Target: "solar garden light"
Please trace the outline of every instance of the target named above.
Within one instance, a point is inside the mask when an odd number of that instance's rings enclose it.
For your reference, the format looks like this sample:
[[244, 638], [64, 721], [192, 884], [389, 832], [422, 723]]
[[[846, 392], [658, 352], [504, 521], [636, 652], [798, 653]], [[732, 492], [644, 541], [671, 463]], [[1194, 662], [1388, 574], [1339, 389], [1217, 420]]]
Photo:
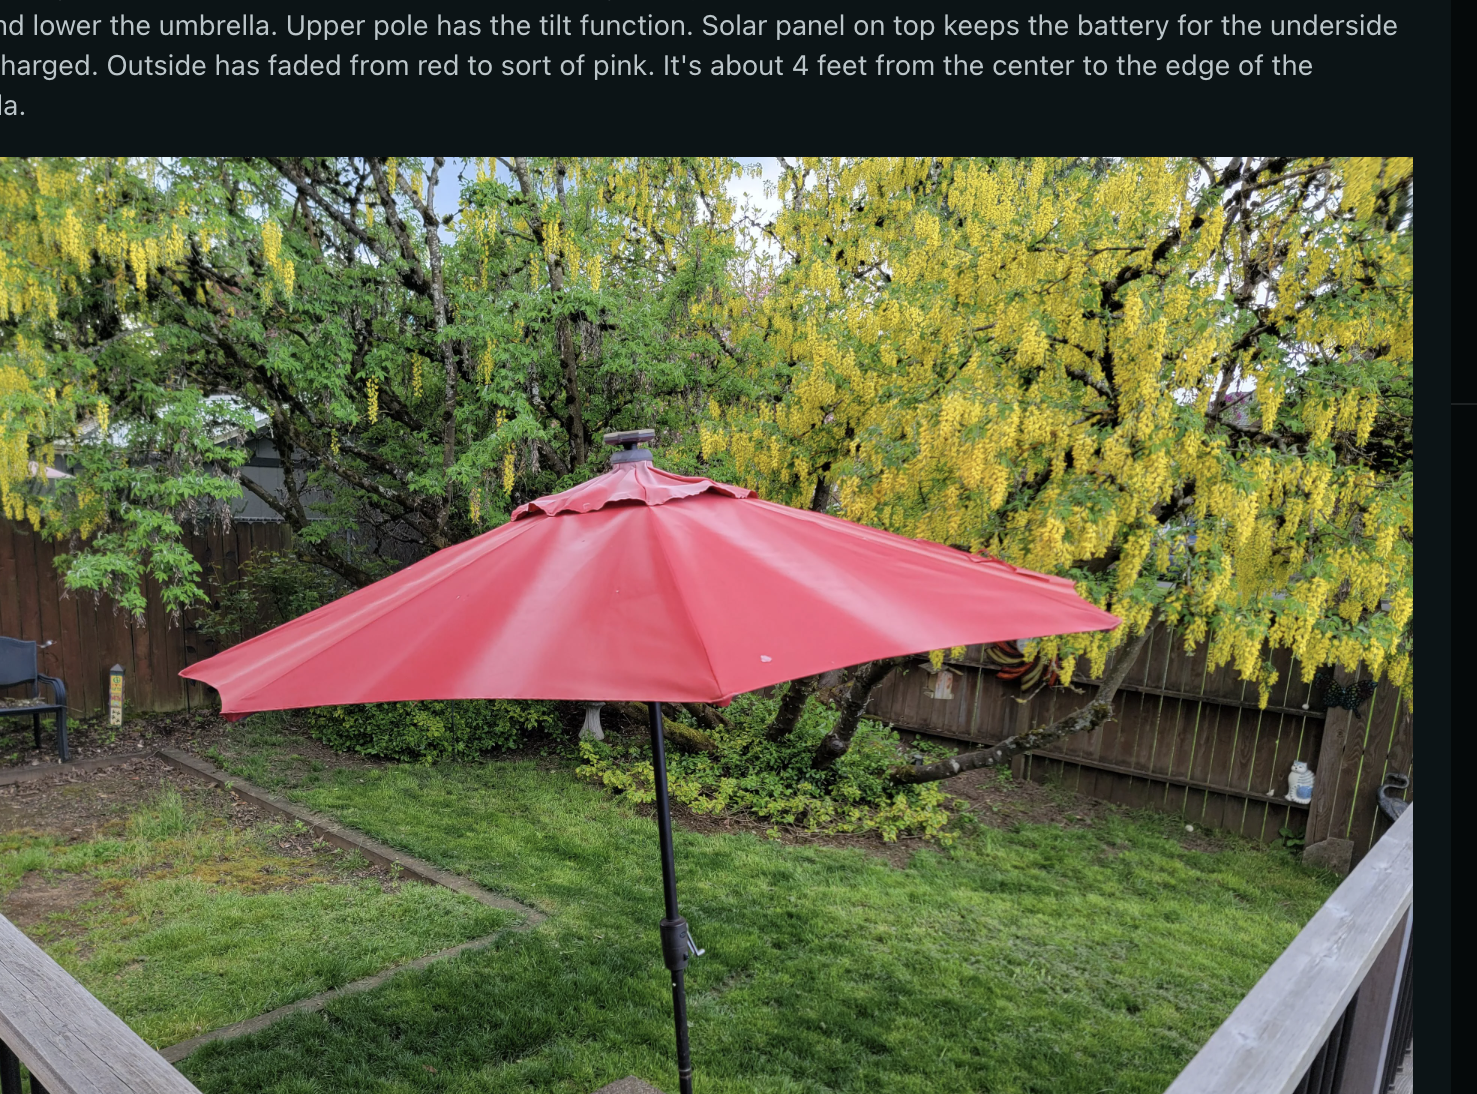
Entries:
[[110, 671], [109, 688], [109, 726], [121, 726], [123, 721], [124, 683], [125, 670], [121, 664], [115, 664]]

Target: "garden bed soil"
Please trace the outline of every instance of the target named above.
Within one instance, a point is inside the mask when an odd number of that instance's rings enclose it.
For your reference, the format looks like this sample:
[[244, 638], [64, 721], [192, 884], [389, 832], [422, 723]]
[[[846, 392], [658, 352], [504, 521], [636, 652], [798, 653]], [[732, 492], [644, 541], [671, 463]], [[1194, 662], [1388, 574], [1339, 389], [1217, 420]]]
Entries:
[[[231, 724], [213, 712], [176, 712], [130, 715], [120, 727], [109, 726], [103, 717], [75, 718], [68, 722], [69, 747], [73, 761], [164, 748], [179, 748], [200, 754], [212, 748], [246, 740], [257, 729], [253, 718]], [[57, 763], [54, 726], [43, 717], [41, 748], [35, 748], [30, 723], [18, 718], [0, 718], [0, 770]], [[357, 759], [334, 752], [302, 733], [300, 751], [317, 759], [332, 758], [340, 767]]]

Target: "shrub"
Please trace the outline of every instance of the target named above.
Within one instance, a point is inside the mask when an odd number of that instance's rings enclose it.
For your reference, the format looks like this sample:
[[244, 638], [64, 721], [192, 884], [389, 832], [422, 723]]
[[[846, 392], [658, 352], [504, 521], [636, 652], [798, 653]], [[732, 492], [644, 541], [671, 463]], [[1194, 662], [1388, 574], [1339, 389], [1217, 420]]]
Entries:
[[[701, 754], [668, 753], [669, 794], [696, 813], [742, 812], [780, 824], [828, 834], [876, 831], [888, 842], [906, 834], [949, 842], [947, 796], [937, 785], [897, 786], [889, 782], [888, 771], [905, 759], [896, 732], [874, 721], [861, 722], [848, 752], [829, 770], [814, 770], [810, 759], [817, 745], [834, 725], [839, 712], [813, 699], [808, 703], [793, 733], [781, 743], [768, 742], [764, 735], [780, 701], [749, 694], [736, 698], [726, 713], [732, 725], [705, 730], [718, 747], [715, 751]], [[642, 802], [654, 801], [654, 781], [649, 745], [582, 741], [580, 775]]]
[[265, 551], [254, 552], [242, 566], [238, 580], [226, 582], [217, 566], [213, 578], [214, 593], [210, 607], [201, 613], [197, 627], [203, 634], [225, 645], [231, 645], [316, 609], [351, 591], [352, 586], [328, 569], [302, 559], [290, 551]]
[[385, 759], [430, 762], [446, 759], [474, 759], [485, 752], [515, 748], [529, 732], [557, 726], [556, 704], [542, 701], [486, 700], [424, 701], [415, 701], [314, 708], [305, 713], [305, 722], [312, 736], [332, 748]]

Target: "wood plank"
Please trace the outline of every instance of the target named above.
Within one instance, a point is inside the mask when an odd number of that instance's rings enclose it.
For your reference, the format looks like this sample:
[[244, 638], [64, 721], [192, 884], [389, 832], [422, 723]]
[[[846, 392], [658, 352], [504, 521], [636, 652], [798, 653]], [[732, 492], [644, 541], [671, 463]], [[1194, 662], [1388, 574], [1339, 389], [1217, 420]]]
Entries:
[[1388, 763], [1389, 750], [1401, 715], [1401, 692], [1393, 687], [1385, 686], [1378, 689], [1369, 707], [1369, 727], [1366, 736], [1359, 786], [1354, 803], [1351, 837], [1354, 843], [1354, 862], [1358, 861], [1390, 823], [1378, 805], [1378, 790], [1389, 768]]
[[[1208, 709], [1203, 701], [1205, 681], [1209, 674], [1208, 655], [1203, 643], [1188, 656], [1185, 671], [1196, 673], [1192, 678], [1187, 678], [1186, 682], [1198, 692], [1193, 698], [1189, 695], [1183, 696], [1187, 701], [1181, 704], [1186, 708], [1180, 724], [1179, 738], [1175, 750], [1175, 763], [1168, 772], [1188, 781], [1192, 776], [1197, 752], [1200, 748], [1203, 722], [1207, 720]], [[1190, 807], [1187, 795], [1184, 802], [1184, 808]]]
[[149, 681], [150, 699], [147, 709], [154, 711], [174, 710], [184, 706], [177, 678], [170, 673], [170, 664], [178, 662], [178, 654], [171, 655], [177, 636], [162, 601], [162, 586], [155, 582], [153, 593], [150, 597], [146, 616], [150, 637], [150, 674]]
[[1411, 904], [1413, 896], [1413, 807], [1330, 897], [1167, 1090], [1166, 1094], [1289, 1094], [1300, 1081]]
[[1217, 703], [1204, 702], [1199, 705], [1200, 718], [1197, 728], [1196, 748], [1192, 762], [1186, 774], [1187, 778], [1208, 782], [1218, 758], [1223, 757], [1222, 732], [1225, 709]]
[[[1392, 772], [1412, 774], [1413, 763], [1412, 716], [1408, 706], [1402, 696], [1387, 753], [1385, 768], [1387, 773]], [[1376, 823], [1375, 839], [1380, 839], [1391, 824], [1382, 812]], [[1398, 796], [1407, 801], [1413, 800], [1414, 787], [1413, 782]]]
[[67, 590], [63, 578], [58, 573], [59, 604], [65, 672], [63, 678], [68, 688], [69, 706], [79, 714], [90, 713], [94, 708], [90, 705], [92, 698], [87, 688], [89, 662], [86, 653], [87, 632], [84, 627], [81, 601], [87, 594]]
[[1318, 759], [1312, 766], [1315, 779], [1306, 840], [1309, 845], [1339, 834], [1334, 832], [1334, 815], [1340, 764], [1346, 740], [1351, 734], [1351, 712], [1338, 708], [1329, 710], [1323, 724]]
[[993, 708], [987, 708], [984, 703], [985, 691], [985, 674], [982, 668], [977, 668], [971, 674], [966, 669], [970, 699], [970, 719], [968, 729], [968, 737], [972, 740], [984, 741], [989, 739], [981, 735], [981, 717]]
[[[1368, 732], [1369, 718], [1372, 712], [1367, 704], [1363, 717], [1351, 714], [1350, 727], [1346, 737], [1340, 762], [1338, 779], [1332, 817], [1332, 834], [1347, 839], [1351, 836], [1355, 805], [1360, 796], [1360, 776]], [[1362, 664], [1348, 679], [1358, 682], [1363, 668]], [[1360, 852], [1356, 846], [1355, 855]]]
[[1243, 810], [1236, 808], [1242, 800], [1237, 797], [1215, 792], [1206, 792], [1204, 810], [1202, 814], [1202, 822], [1205, 827], [1215, 830], [1238, 833]]
[[62, 969], [5, 917], [0, 916], [0, 1036], [51, 1094], [199, 1094], [198, 1089]]
[[[0, 517], [0, 636], [21, 638], [19, 579], [13, 529], [9, 518]], [[17, 687], [0, 688], [0, 696], [20, 698], [29, 696], [29, 685]]]
[[[42, 642], [51, 641], [49, 648], [39, 651], [38, 663], [40, 672], [60, 678], [66, 683], [69, 675], [65, 655], [67, 636], [63, 633], [61, 595], [59, 577], [53, 561], [56, 555], [54, 544], [37, 534], [34, 541], [36, 562], [36, 580]], [[41, 692], [49, 696], [49, 688]], [[73, 705], [69, 695], [68, 706]]]
[[14, 545], [12, 539], [11, 520], [0, 515], [0, 636], [19, 637], [19, 594]]
[[104, 697], [98, 678], [98, 670], [105, 660], [100, 633], [98, 598], [88, 591], [80, 591], [70, 594], [77, 616], [79, 655], [79, 667], [76, 681], [68, 680], [69, 694], [74, 688], [79, 695], [79, 706], [84, 713], [89, 715], [100, 711], [104, 704]]
[[18, 586], [17, 611], [18, 632], [10, 636], [32, 641], [42, 641], [39, 598], [36, 581], [35, 533], [13, 526], [12, 541], [14, 545]]
[[[1165, 719], [1173, 717], [1173, 705], [1161, 694], [1145, 700], [1145, 706], [1153, 710], [1152, 732], [1149, 736], [1149, 746], [1146, 754], [1141, 748], [1136, 758], [1138, 765], [1142, 770], [1149, 771], [1159, 770], [1161, 738], [1167, 743], [1172, 740], [1172, 725]], [[1168, 688], [1172, 664], [1178, 649], [1178, 633], [1172, 629], [1165, 628], [1164, 644], [1160, 651], [1159, 677], [1146, 681], [1146, 686], [1158, 688], [1161, 692]]]
[[[141, 619], [135, 616], [130, 618], [130, 627], [132, 640], [133, 664], [125, 695], [132, 706], [139, 710], [150, 710], [153, 697], [153, 633], [148, 624], [148, 610]], [[146, 600], [153, 601], [157, 595], [157, 588], [151, 579], [145, 578]]]
[[[1256, 759], [1249, 777], [1249, 788], [1275, 797], [1280, 787], [1285, 789], [1285, 781], [1278, 778], [1291, 766], [1304, 719], [1280, 712], [1270, 712], [1263, 717], [1257, 742]], [[1271, 695], [1284, 708], [1289, 707], [1294, 682], [1288, 668], [1291, 656], [1283, 658], [1279, 666], [1280, 678]], [[1261, 822], [1257, 837], [1264, 841], [1271, 839], [1283, 824], [1274, 822], [1275, 810], [1267, 806], [1261, 812]]]

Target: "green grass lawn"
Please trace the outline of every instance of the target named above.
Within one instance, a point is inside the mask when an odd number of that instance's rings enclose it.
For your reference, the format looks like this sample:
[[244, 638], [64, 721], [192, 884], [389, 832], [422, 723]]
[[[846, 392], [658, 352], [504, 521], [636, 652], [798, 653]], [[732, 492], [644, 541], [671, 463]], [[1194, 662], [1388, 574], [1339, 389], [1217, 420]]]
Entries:
[[165, 1046], [508, 926], [515, 917], [441, 888], [412, 882], [385, 889], [378, 881], [350, 878], [356, 864], [323, 854], [310, 861], [273, 853], [273, 835], [284, 834], [278, 825], [243, 831], [189, 810], [172, 791], [152, 808], [134, 814], [119, 837], [64, 844], [54, 838], [23, 835], [0, 838], [0, 897], [17, 887], [28, 873], [37, 870], [44, 886], [64, 889], [81, 900], [31, 926], [29, 931], [61, 965], [153, 1046]]
[[[1087, 826], [970, 827], [950, 850], [920, 849], [903, 869], [862, 850], [779, 844], [751, 834], [676, 834], [683, 912], [707, 955], [690, 965], [688, 980], [696, 1088], [708, 1094], [859, 1092], [1094, 1094], [1161, 1091], [1326, 898], [1334, 881], [1301, 867], [1283, 850], [1230, 841], [1213, 853], [1185, 848], [1183, 823], [1172, 817], [1115, 815]], [[321, 1014], [289, 1018], [250, 1038], [207, 1045], [182, 1066], [206, 1094], [558, 1091], [581, 1094], [631, 1072], [675, 1093], [669, 989], [659, 954], [660, 875], [654, 822], [564, 770], [539, 770], [529, 761], [328, 771], [289, 793], [309, 806], [551, 914], [541, 927], [332, 1004]]]

